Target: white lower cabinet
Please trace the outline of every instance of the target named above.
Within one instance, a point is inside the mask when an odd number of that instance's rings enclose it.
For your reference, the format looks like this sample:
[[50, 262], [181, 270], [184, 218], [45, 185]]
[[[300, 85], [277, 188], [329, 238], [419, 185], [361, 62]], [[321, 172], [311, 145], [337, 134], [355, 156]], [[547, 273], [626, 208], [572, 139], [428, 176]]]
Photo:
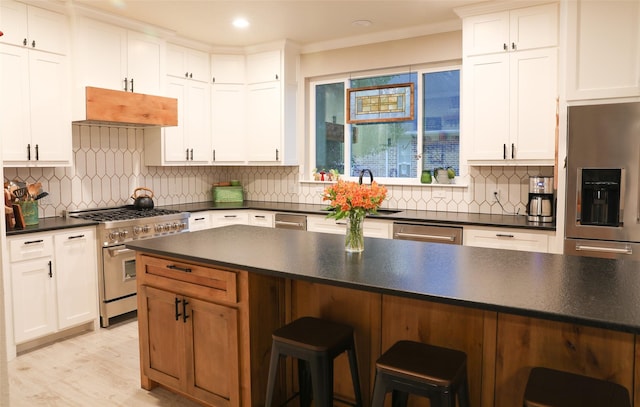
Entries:
[[548, 241], [553, 232], [528, 230], [524, 231], [516, 229], [484, 227], [470, 227], [464, 226], [463, 231], [463, 241], [465, 246], [493, 248], [537, 252], [548, 252]]
[[[323, 215], [307, 215], [307, 231], [327, 233], [346, 235], [346, 219], [336, 220], [332, 218], [328, 218]], [[365, 237], [383, 238], [388, 239], [392, 238], [392, 231], [393, 223], [390, 221], [368, 218], [366, 218], [364, 222], [363, 231]]]
[[219, 227], [236, 224], [249, 225], [249, 212], [242, 210], [216, 210], [211, 212], [211, 219], [212, 227]]
[[254, 211], [249, 212], [248, 217], [249, 215], [249, 225], [255, 226], [268, 227], [273, 228], [275, 224], [275, 216], [274, 212], [266, 211]]
[[204, 230], [212, 228], [212, 224], [211, 219], [210, 212], [206, 211], [199, 212], [194, 212], [190, 214], [189, 221], [189, 231], [193, 231]]
[[16, 344], [22, 343], [97, 319], [98, 300], [97, 281], [97, 263], [95, 233], [93, 228], [79, 228], [56, 233], [39, 233], [6, 238], [9, 248], [14, 338]]

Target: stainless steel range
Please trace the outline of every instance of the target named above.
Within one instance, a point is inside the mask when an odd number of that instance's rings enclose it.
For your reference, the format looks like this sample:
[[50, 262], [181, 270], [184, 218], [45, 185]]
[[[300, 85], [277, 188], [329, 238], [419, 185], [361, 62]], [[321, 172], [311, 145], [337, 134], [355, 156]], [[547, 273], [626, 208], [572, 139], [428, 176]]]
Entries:
[[109, 319], [113, 317], [137, 310], [135, 252], [125, 247], [124, 243], [134, 240], [160, 236], [188, 231], [188, 224], [189, 212], [182, 212], [174, 210], [160, 209], [138, 210], [130, 206], [122, 207], [76, 211], [67, 214], [71, 217], [92, 220], [99, 222], [97, 229], [98, 251], [98, 269], [101, 327], [109, 327]]

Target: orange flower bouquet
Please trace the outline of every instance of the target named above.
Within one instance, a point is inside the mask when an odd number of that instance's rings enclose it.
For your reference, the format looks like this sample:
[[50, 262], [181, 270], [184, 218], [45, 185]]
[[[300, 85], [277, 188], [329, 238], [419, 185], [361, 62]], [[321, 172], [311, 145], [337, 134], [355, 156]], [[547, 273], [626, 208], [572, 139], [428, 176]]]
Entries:
[[348, 217], [347, 226], [347, 232], [345, 244], [345, 250], [353, 252], [359, 252], [364, 250], [364, 240], [362, 229], [365, 216], [370, 213], [375, 214], [386, 197], [387, 189], [383, 186], [379, 185], [374, 181], [369, 185], [353, 182], [338, 180], [337, 183], [326, 188], [322, 197], [323, 201], [329, 201], [329, 209], [331, 212], [326, 216], [338, 220]]

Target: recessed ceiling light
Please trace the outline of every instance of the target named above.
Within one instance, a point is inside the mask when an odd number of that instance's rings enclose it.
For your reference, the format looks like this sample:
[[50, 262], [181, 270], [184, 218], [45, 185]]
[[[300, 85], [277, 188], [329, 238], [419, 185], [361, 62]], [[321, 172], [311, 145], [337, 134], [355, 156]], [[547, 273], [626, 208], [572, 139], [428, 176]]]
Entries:
[[234, 27], [239, 28], [245, 28], [249, 26], [250, 25], [248, 21], [246, 19], [242, 18], [236, 18], [232, 23]]
[[372, 25], [373, 23], [369, 20], [356, 20], [352, 22], [352, 25], [358, 27], [367, 27]]

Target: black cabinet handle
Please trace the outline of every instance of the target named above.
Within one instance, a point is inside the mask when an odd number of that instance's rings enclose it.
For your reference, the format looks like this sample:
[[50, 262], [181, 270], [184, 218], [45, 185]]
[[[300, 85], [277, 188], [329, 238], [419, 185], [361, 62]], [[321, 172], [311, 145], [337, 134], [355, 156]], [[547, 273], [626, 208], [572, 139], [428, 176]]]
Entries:
[[175, 301], [175, 320], [178, 321], [181, 314], [180, 315], [179, 310], [180, 298], [179, 300], [176, 296]]
[[497, 237], [514, 238], [514, 235], [512, 234], [507, 234], [497, 233], [496, 236]]
[[213, 161], [217, 160], [216, 159], [216, 152], [214, 148], [213, 153]]
[[29, 143], [27, 146], [27, 159], [30, 160], [31, 160], [31, 146]]
[[37, 143], [35, 146], [36, 160], [39, 160], [39, 146]]
[[128, 91], [128, 79], [126, 76], [124, 79], [124, 91]]
[[27, 241], [23, 243], [26, 245], [34, 244], [38, 243], [42, 243], [43, 241], [43, 239], [37, 239], [39, 240]]
[[215, 83], [215, 77], [212, 77], [212, 83]]
[[275, 158], [277, 162], [279, 159], [279, 151], [277, 148], [275, 151], [276, 156], [275, 154]]
[[134, 92], [134, 79], [132, 79], [134, 78], [130, 79], [130, 82], [131, 92]]
[[508, 50], [507, 44], [505, 43], [503, 43], [503, 50], [506, 51]]
[[183, 299], [182, 302], [183, 308], [182, 306], [183, 314], [183, 323], [186, 323], [189, 316], [187, 315], [187, 311], [186, 306], [190, 303], [185, 299]]
[[48, 261], [49, 274], [48, 272], [48, 274], [51, 279], [53, 277], [52, 270], [52, 261]]
[[516, 48], [516, 46], [514, 42], [512, 42], [511, 46], [512, 50], [515, 50]]
[[27, 40], [25, 37], [23, 40], [23, 45], [26, 46], [27, 44]]
[[32, 43], [32, 47], [35, 48], [36, 44], [35, 40], [33, 40]]
[[275, 76], [275, 80], [278, 80], [279, 79], [279, 75], [277, 73]]
[[172, 270], [176, 270], [185, 272], [189, 273], [192, 271], [191, 268], [187, 268], [181, 267], [174, 265], [168, 265], [165, 267]]
[[188, 78], [189, 77], [189, 73], [187, 72], [185, 72], [185, 78]]
[[193, 149], [190, 149], [190, 160], [193, 161]]
[[515, 146], [513, 142], [511, 145], [511, 158], [514, 159], [515, 157]]
[[193, 74], [191, 73], [189, 73], [189, 78], [192, 79], [193, 78]]
[[186, 152], [186, 156], [185, 160], [187, 160], [188, 162], [189, 158], [189, 150], [188, 148], [184, 151]]
[[506, 144], [503, 144], [503, 159], [507, 160], [505, 159], [507, 159]]
[[69, 236], [68, 239], [69, 240], [83, 238], [86, 236], [83, 234], [81, 235]]

